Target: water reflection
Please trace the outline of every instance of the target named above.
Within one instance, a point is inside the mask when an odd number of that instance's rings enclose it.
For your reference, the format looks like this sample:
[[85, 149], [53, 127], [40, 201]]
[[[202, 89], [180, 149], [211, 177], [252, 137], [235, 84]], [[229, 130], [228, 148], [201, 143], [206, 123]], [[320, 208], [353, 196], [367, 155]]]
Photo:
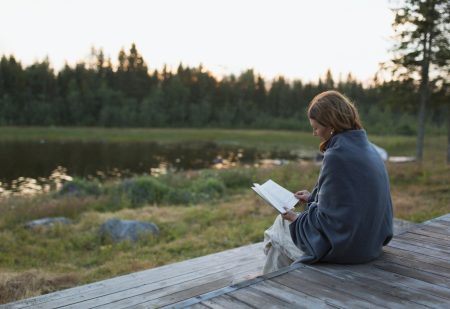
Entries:
[[223, 146], [210, 142], [196, 142], [169, 144], [147, 143], [68, 142], [0, 142], [0, 196], [21, 195], [32, 195], [58, 189], [65, 181], [69, 181], [74, 177], [94, 179], [101, 181], [108, 179], [120, 179], [141, 174], [159, 176], [171, 172], [209, 168], [221, 169], [239, 166], [265, 166], [272, 164], [279, 165], [298, 158], [298, 153], [274, 150], [261, 152], [255, 148], [246, 148], [230, 146]]
[[38, 194], [45, 193], [49, 192], [53, 190], [59, 190], [62, 186], [64, 182], [71, 181], [73, 178], [67, 174], [67, 169], [63, 167], [59, 166], [52, 172], [48, 178], [40, 177], [36, 179], [28, 177], [19, 177], [18, 179], [12, 180], [10, 184], [0, 182], [0, 197], [4, 197], [15, 196], [19, 195], [22, 196], [33, 196]]

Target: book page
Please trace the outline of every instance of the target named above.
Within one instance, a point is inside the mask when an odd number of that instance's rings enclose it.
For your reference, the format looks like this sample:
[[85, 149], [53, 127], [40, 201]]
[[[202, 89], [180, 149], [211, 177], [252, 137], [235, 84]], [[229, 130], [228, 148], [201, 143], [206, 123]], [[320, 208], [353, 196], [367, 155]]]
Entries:
[[263, 185], [261, 185], [262, 189], [275, 199], [278, 206], [282, 208], [285, 207], [288, 209], [292, 209], [299, 201], [294, 195], [293, 193], [281, 186], [275, 182], [269, 179], [270, 180], [266, 181]]
[[278, 212], [282, 213], [282, 214], [286, 212], [286, 211], [282, 206], [277, 198], [272, 195], [264, 190], [261, 185], [257, 184], [253, 184], [255, 185], [251, 188], [259, 195], [270, 205], [275, 208]]
[[286, 209], [292, 209], [298, 202], [293, 193], [279, 185], [275, 181], [269, 180], [262, 185], [254, 183], [253, 190], [264, 199], [267, 203], [273, 207], [282, 214], [286, 213]]

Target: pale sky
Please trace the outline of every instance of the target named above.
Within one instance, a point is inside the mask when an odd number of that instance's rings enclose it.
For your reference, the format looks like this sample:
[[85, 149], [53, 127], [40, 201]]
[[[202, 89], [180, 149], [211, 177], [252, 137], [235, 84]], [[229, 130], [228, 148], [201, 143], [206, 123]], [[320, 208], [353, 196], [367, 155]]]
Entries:
[[134, 41], [150, 69], [161, 69], [164, 64], [175, 69], [180, 62], [191, 67], [200, 65], [218, 75], [239, 74], [250, 67], [269, 80], [280, 75], [289, 79], [316, 80], [330, 68], [336, 80], [350, 72], [360, 80], [364, 82], [372, 78], [378, 69], [379, 63], [390, 59], [393, 14], [389, 0], [159, 0], [0, 0], [0, 55], [13, 55], [25, 65], [41, 60], [48, 56], [53, 67], [58, 71], [66, 61], [71, 65], [88, 57], [91, 47], [102, 48], [105, 54], [116, 64], [119, 50], [123, 47], [127, 52]]

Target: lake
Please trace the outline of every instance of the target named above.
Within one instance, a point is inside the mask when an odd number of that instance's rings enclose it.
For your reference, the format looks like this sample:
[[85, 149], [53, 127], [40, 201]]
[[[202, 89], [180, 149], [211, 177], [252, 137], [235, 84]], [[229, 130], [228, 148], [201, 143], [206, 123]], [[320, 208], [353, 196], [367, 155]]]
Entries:
[[141, 142], [58, 142], [40, 141], [6, 141], [0, 142], [0, 176], [1, 186], [0, 193], [20, 192], [29, 193], [42, 190], [50, 190], [50, 182], [60, 182], [74, 177], [103, 180], [111, 178], [123, 178], [138, 175], [154, 175], [163, 174], [169, 171], [197, 170], [207, 168], [227, 168], [239, 165], [249, 165], [253, 166], [271, 162], [275, 164], [282, 164], [291, 160], [297, 160], [300, 155], [289, 151], [283, 151], [275, 149], [262, 151], [255, 148], [247, 148], [231, 145], [220, 145], [213, 142], [193, 142], [171, 143]]

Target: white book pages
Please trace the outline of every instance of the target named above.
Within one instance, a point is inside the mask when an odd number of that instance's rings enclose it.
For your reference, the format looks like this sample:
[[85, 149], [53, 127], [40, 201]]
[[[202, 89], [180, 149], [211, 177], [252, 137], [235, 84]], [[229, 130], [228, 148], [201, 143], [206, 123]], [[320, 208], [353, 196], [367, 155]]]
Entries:
[[279, 201], [279, 204], [289, 209], [292, 209], [297, 204], [299, 200], [295, 197], [294, 193], [293, 193], [281, 186], [275, 182], [269, 179], [269, 180], [265, 182], [262, 186], [265, 191], [267, 191]]
[[296, 205], [298, 201], [295, 197], [293, 193], [279, 185], [272, 180], [268, 180], [262, 185], [254, 183], [253, 190], [259, 195], [269, 204], [275, 208], [278, 212], [282, 213], [282, 214], [286, 212], [285, 208], [292, 209]]

